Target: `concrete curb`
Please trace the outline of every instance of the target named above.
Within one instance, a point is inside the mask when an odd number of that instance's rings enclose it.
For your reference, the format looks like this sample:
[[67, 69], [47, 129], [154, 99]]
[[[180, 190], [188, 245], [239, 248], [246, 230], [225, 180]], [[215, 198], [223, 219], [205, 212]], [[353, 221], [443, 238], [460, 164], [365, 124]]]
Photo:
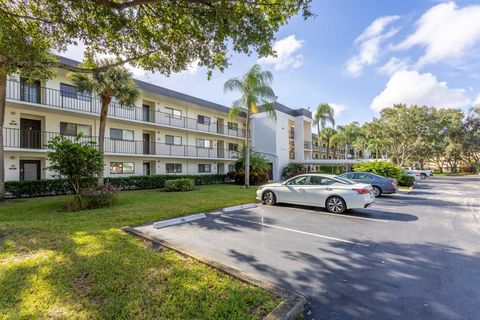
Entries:
[[300, 313], [304, 311], [304, 308], [307, 303], [307, 298], [301, 294], [282, 288], [275, 284], [262, 280], [256, 278], [246, 273], [202, 256], [180, 247], [161, 239], [158, 239], [138, 230], [128, 226], [126, 226], [120, 229], [124, 231], [124, 232], [132, 234], [150, 242], [154, 243], [175, 251], [182, 255], [195, 259], [230, 276], [231, 276], [244, 282], [261, 288], [283, 299], [283, 301], [272, 310], [269, 314], [264, 317], [264, 320], [292, 320]]

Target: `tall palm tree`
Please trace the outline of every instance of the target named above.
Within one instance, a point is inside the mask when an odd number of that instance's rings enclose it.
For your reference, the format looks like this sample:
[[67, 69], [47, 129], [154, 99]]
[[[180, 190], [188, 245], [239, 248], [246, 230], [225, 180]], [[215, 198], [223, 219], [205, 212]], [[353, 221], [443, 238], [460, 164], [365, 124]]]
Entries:
[[368, 138], [367, 149], [370, 151], [375, 153], [375, 158], [378, 159], [382, 152], [383, 148], [383, 146], [386, 144], [379, 138], [370, 138], [369, 140]]
[[317, 132], [320, 133], [320, 129], [324, 129], [326, 127], [327, 121], [331, 123], [333, 128], [335, 125], [335, 121], [334, 117], [335, 113], [333, 109], [329, 104], [325, 103], [320, 103], [317, 107], [314, 113], [313, 120], [313, 125], [317, 126]]
[[343, 143], [345, 147], [345, 159], [349, 158], [348, 157], [348, 154], [350, 154], [350, 149], [355, 141], [355, 140], [359, 135], [361, 132], [358, 122], [353, 122], [344, 126], [337, 126], [337, 129], [339, 136]]
[[[113, 67], [101, 72], [97, 72], [90, 75], [82, 73], [70, 73], [70, 77], [79, 92], [89, 92], [99, 97], [101, 104], [100, 119], [98, 137], [98, 146], [99, 150], [103, 155], [104, 149], [106, 122], [108, 113], [109, 105], [114, 97], [121, 105], [128, 107], [133, 107], [140, 94], [132, 75], [125, 67]], [[98, 182], [99, 187], [103, 185], [103, 170]]]
[[330, 148], [333, 144], [332, 142], [334, 135], [335, 137], [336, 132], [334, 129], [330, 128], [325, 128], [321, 131], [319, 139], [321, 141], [320, 142], [326, 145], [326, 154], [327, 160], [329, 157]]
[[277, 100], [271, 85], [273, 78], [272, 74], [267, 71], [263, 71], [259, 65], [255, 64], [246, 74], [241, 77], [232, 78], [225, 82], [224, 87], [224, 92], [238, 92], [242, 95], [239, 99], [233, 102], [229, 115], [230, 120], [238, 117], [241, 112], [246, 112], [246, 118], [245, 153], [245, 187], [249, 188], [250, 162], [250, 136], [251, 116], [258, 112], [258, 106], [261, 106], [264, 111], [274, 118], [276, 118], [274, 103]]

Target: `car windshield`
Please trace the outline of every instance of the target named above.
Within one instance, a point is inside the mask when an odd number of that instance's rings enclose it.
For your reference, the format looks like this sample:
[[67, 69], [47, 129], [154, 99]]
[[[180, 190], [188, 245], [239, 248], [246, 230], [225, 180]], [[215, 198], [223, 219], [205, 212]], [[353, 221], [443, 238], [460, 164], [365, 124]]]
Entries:
[[347, 178], [340, 176], [334, 176], [334, 179], [337, 180], [342, 183], [347, 184], [356, 184], [356, 182]]

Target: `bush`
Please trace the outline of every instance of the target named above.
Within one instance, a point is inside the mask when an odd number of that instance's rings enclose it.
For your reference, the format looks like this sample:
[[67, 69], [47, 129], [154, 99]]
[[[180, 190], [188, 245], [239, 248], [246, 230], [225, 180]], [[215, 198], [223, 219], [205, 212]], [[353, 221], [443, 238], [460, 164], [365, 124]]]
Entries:
[[110, 184], [106, 184], [99, 188], [92, 187], [83, 189], [80, 197], [76, 198], [71, 201], [67, 202], [63, 208], [67, 211], [75, 211], [87, 209], [94, 209], [108, 207], [112, 206], [116, 202], [118, 190]]
[[165, 182], [165, 191], [170, 192], [188, 191], [192, 191], [194, 188], [195, 184], [193, 179], [178, 179], [174, 180], [169, 180]]
[[[130, 190], [149, 189], [164, 188], [165, 181], [169, 180], [186, 178], [193, 179], [196, 185], [202, 185], [224, 183], [226, 178], [226, 174], [211, 174], [209, 175], [159, 175], [141, 176], [119, 177], [112, 177], [104, 179], [106, 184], [110, 184], [119, 190]], [[67, 180], [61, 179], [46, 179], [48, 180], [25, 181], [9, 181], [5, 183], [6, 195], [9, 198], [17, 198], [47, 196], [72, 194], [73, 190]], [[89, 182], [89, 186], [92, 187], [96, 185], [96, 178]]]
[[405, 174], [401, 174], [400, 179], [399, 177], [398, 182], [399, 186], [401, 186], [410, 187], [414, 185], [415, 179], [413, 176]]
[[320, 165], [316, 173], [323, 173], [339, 175], [345, 172], [345, 166], [343, 165]]
[[282, 169], [282, 176], [286, 179], [288, 179], [297, 175], [306, 173], [306, 171], [304, 165], [297, 163], [290, 163]]
[[402, 175], [403, 169], [397, 165], [393, 163], [384, 161], [368, 161], [370, 162], [365, 162], [355, 165], [353, 169], [357, 172], [370, 172], [382, 176], [390, 178], [394, 178], [398, 181]]
[[[253, 185], [259, 185], [268, 182], [268, 173], [262, 172], [251, 172], [250, 175], [250, 184]], [[245, 182], [245, 173], [242, 171], [238, 172], [234, 171], [227, 173], [227, 178], [234, 181], [236, 184], [243, 185]]]

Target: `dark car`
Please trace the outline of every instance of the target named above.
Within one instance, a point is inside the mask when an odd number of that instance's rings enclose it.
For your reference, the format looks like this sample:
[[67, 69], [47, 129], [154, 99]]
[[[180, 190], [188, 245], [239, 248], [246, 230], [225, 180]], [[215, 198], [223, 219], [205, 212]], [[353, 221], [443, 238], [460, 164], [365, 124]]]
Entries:
[[371, 173], [367, 172], [351, 172], [340, 175], [341, 176], [355, 181], [372, 185], [373, 189], [373, 192], [376, 198], [382, 194], [389, 194], [396, 193], [398, 190], [397, 182], [396, 179], [388, 178]]

